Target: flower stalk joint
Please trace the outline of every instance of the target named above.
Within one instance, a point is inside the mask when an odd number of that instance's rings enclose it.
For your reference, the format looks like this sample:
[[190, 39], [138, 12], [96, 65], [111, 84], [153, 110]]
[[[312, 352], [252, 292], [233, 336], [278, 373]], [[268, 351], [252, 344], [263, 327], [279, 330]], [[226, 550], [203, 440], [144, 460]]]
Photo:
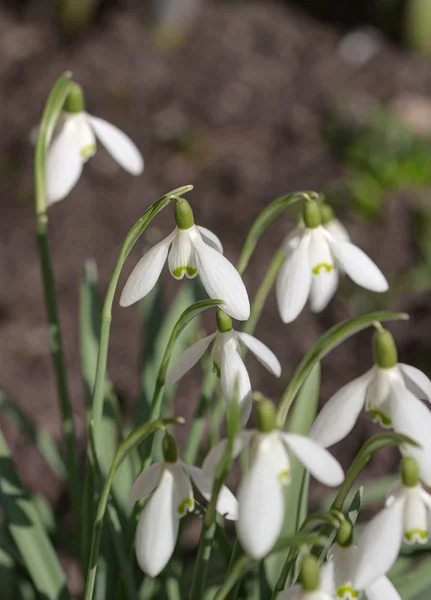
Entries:
[[374, 336], [373, 345], [374, 361], [381, 369], [388, 369], [396, 366], [398, 362], [397, 350], [393, 336], [388, 330], [382, 328], [377, 330]]
[[187, 230], [191, 228], [194, 224], [194, 219], [193, 212], [188, 201], [182, 198], [176, 198], [174, 208], [175, 219], [177, 227], [181, 230]]
[[81, 113], [85, 111], [85, 105], [84, 94], [82, 89], [80, 85], [72, 81], [69, 85], [69, 92], [64, 105], [64, 110], [68, 113], [72, 114], [76, 114]]

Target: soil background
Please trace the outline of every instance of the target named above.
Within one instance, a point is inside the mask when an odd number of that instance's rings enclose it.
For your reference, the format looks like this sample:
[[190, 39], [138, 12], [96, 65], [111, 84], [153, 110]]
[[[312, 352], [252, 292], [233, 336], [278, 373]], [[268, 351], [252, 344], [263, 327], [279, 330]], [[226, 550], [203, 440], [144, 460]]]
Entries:
[[[117, 167], [102, 147], [88, 164], [80, 181], [69, 197], [49, 210], [51, 242], [72, 397], [79, 434], [84, 446], [83, 397], [78, 348], [78, 314], [79, 286], [85, 259], [94, 258], [99, 268], [101, 293], [105, 290], [126, 232], [148, 205], [170, 189], [192, 182], [196, 189], [189, 195], [197, 222], [215, 231], [222, 239], [227, 257], [235, 263], [252, 221], [270, 200], [287, 192], [304, 189], [320, 191], [333, 179], [342, 177], [344, 166], [331, 153], [320, 135], [327, 108], [341, 98], [369, 97], [387, 103], [405, 92], [431, 95], [431, 64], [386, 40], [374, 58], [360, 67], [345, 62], [338, 51], [344, 29], [321, 22], [285, 2], [207, 0], [186, 43], [170, 53], [155, 46], [147, 25], [145, 3], [129, 0], [106, 10], [86, 34], [74, 41], [63, 39], [42, 3], [0, 3], [0, 385], [34, 421], [60, 437], [55, 385], [51, 366], [34, 230], [33, 201], [33, 149], [28, 137], [37, 123], [50, 89], [62, 72], [69, 69], [85, 91], [88, 111], [119, 126], [135, 140], [146, 160], [145, 173], [134, 179]], [[336, 322], [374, 307], [377, 295], [362, 291], [345, 304], [338, 296], [318, 317], [305, 310], [292, 325], [281, 325], [272, 293], [256, 333], [279, 357], [284, 369], [280, 381], [269, 376], [252, 357], [248, 358], [254, 388], [278, 400], [298, 362], [322, 333]], [[414, 190], [387, 196], [382, 217], [372, 222], [355, 221], [347, 206], [341, 215], [354, 241], [375, 259], [390, 281], [416, 263], [417, 253], [412, 232], [411, 204]], [[115, 302], [111, 338], [109, 368], [115, 386], [128, 408], [139, 390], [140, 337], [137, 306], [122, 310]], [[396, 337], [402, 362], [413, 364], [431, 375], [430, 354], [431, 294], [413, 295], [406, 293], [391, 299], [388, 309], [408, 311], [411, 321], [390, 326]], [[323, 361], [321, 401], [372, 366], [371, 334], [368, 330], [345, 343]], [[63, 488], [47, 470], [30, 444], [5, 423], [6, 431], [24, 480], [57, 503]], [[295, 222], [287, 217], [279, 219], [263, 238], [245, 275], [245, 283], [253, 296], [272, 255]], [[361, 417], [353, 435], [333, 449], [345, 468], [374, 427], [366, 417]], [[177, 413], [191, 417], [198, 398], [199, 373], [197, 369], [183, 380], [176, 397]], [[396, 453], [382, 453], [371, 464], [365, 477], [392, 470], [397, 463]], [[174, 226], [169, 208], [157, 217], [152, 235], [166, 235]], [[143, 241], [137, 244], [126, 264], [120, 287], [146, 247]], [[169, 280], [168, 295], [182, 285]]]

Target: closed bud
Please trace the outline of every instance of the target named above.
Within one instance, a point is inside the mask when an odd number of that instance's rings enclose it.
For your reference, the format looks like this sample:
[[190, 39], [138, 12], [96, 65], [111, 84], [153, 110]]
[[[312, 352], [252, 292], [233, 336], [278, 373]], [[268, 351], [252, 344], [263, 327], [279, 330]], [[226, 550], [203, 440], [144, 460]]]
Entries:
[[194, 224], [194, 219], [193, 212], [189, 204], [184, 198], [179, 198], [175, 200], [174, 212], [176, 224], [179, 229], [184, 230], [190, 229]]
[[259, 400], [257, 404], [257, 427], [260, 432], [265, 433], [269, 433], [275, 429], [276, 419], [276, 413], [274, 404], [269, 400], [265, 398]]
[[179, 456], [178, 446], [173, 436], [169, 433], [165, 432], [162, 445], [163, 453], [165, 462], [174, 463], [178, 462], [178, 454]]
[[319, 205], [314, 201], [310, 201], [305, 204], [303, 211], [303, 217], [304, 223], [307, 228], [314, 229], [321, 225], [322, 219], [321, 210]]
[[380, 368], [387, 369], [396, 366], [398, 362], [397, 350], [393, 336], [389, 331], [380, 326], [374, 335], [373, 346], [374, 361]]
[[418, 462], [414, 458], [409, 456], [404, 456], [401, 462], [401, 474], [403, 485], [407, 487], [415, 487], [419, 482], [420, 478], [419, 467]]
[[218, 309], [216, 313], [217, 330], [221, 333], [226, 333], [232, 330], [232, 320], [230, 316], [228, 315], [223, 311], [219, 309]]
[[308, 555], [304, 557], [301, 566], [300, 577], [304, 591], [313, 592], [319, 589], [319, 569], [316, 558], [312, 555]]
[[80, 85], [72, 81], [69, 85], [69, 92], [64, 105], [64, 110], [69, 113], [73, 114], [80, 113], [84, 112], [85, 108], [85, 104], [83, 91]]

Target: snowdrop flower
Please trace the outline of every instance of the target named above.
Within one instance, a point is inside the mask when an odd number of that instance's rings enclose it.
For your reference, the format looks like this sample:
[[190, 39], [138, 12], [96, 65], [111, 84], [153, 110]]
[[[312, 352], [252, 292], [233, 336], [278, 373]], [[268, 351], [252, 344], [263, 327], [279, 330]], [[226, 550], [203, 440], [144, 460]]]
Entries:
[[144, 166], [143, 159], [138, 149], [128, 136], [115, 126], [102, 119], [93, 116], [84, 111], [83, 91], [78, 84], [71, 84], [71, 89], [62, 114], [60, 128], [48, 151], [46, 180], [48, 204], [52, 204], [66, 197], [79, 180], [85, 162], [96, 153], [96, 136], [118, 164], [131, 174], [137, 176], [143, 172]]
[[300, 574], [301, 584], [295, 585], [289, 588], [281, 595], [280, 600], [333, 600], [333, 596], [327, 593], [322, 582], [321, 573], [319, 576], [319, 570], [316, 559], [312, 555], [304, 556], [301, 566], [301, 570]]
[[[152, 494], [141, 514], [137, 530], [135, 542], [135, 550], [138, 563], [143, 571], [151, 577], [157, 576], [167, 564], [174, 550], [178, 534], [179, 519], [194, 510], [194, 498], [191, 480], [205, 499], [210, 500], [212, 492], [213, 479], [197, 467], [178, 461], [178, 447], [172, 436], [166, 432], [163, 443], [164, 462], [154, 464], [140, 474], [131, 489], [131, 499], [132, 503], [145, 496]], [[235, 498], [228, 488], [223, 486], [218, 498], [217, 511], [227, 519], [232, 520], [237, 519], [237, 503]]]
[[327, 204], [323, 204], [320, 206], [321, 210], [322, 227], [336, 240], [350, 242], [350, 237], [347, 230], [341, 222], [340, 220], [335, 217], [333, 209]]
[[[321, 570], [321, 586], [332, 598], [342, 600], [359, 600], [365, 593], [368, 600], [401, 600], [400, 596], [385, 574], [380, 561], [374, 562], [373, 548], [361, 541], [358, 547], [352, 545], [352, 527], [349, 522], [345, 521], [337, 532], [337, 541], [331, 549], [328, 561]], [[367, 560], [359, 560], [363, 553]]]
[[281, 376], [281, 366], [277, 358], [269, 348], [256, 338], [246, 333], [237, 332], [233, 330], [231, 317], [219, 309], [216, 316], [217, 324], [217, 331], [192, 345], [180, 356], [170, 369], [167, 376], [166, 385], [174, 384], [197, 363], [212, 342], [213, 346], [211, 355], [215, 371], [220, 379], [223, 393], [227, 402], [231, 401], [234, 395], [238, 379], [239, 405], [245, 421], [249, 418], [251, 407], [251, 385], [248, 373], [241, 355], [240, 340], [269, 371], [277, 377]]
[[138, 263], [132, 272], [121, 294], [120, 302], [121, 306], [129, 306], [144, 297], [152, 290], [158, 279], [167, 258], [170, 272], [174, 278], [180, 280], [185, 276], [190, 279], [199, 274], [203, 285], [210, 298], [223, 300], [222, 309], [233, 318], [240, 320], [248, 320], [250, 313], [250, 305], [247, 292], [240, 275], [230, 262], [223, 255], [223, 248], [218, 238], [210, 231], [203, 227], [195, 225], [192, 211], [188, 202], [182, 198], [175, 200], [175, 213], [176, 227], [174, 231], [163, 240], [154, 246]]
[[[258, 560], [265, 556], [272, 548], [277, 540], [283, 524], [285, 508], [283, 486], [290, 484], [290, 466], [289, 451], [293, 454], [315, 478], [329, 486], [337, 486], [343, 481], [344, 473], [336, 459], [327, 451], [320, 447], [317, 443], [305, 436], [293, 433], [286, 433], [275, 428], [275, 407], [269, 400], [263, 399], [258, 402], [257, 422], [258, 426], [257, 430], [249, 430], [239, 433], [235, 440], [233, 454], [235, 458], [248, 445], [251, 451], [251, 465], [249, 471], [243, 477], [238, 490], [238, 512], [237, 531], [242, 547], [253, 559]], [[226, 441], [223, 441], [212, 449], [203, 463], [203, 471], [209, 475], [213, 474], [223, 453]]]
[[310, 304], [312, 312], [320, 312], [326, 307], [338, 287], [338, 271], [340, 266], [354, 282], [367, 289], [381, 293], [388, 289], [387, 281], [377, 266], [361, 249], [349, 242], [333, 235], [321, 223], [321, 209], [315, 201], [309, 201], [305, 206], [303, 216], [305, 227], [295, 229], [287, 238], [284, 245], [286, 259], [277, 277], [276, 292], [278, 307], [282, 320], [286, 323], [292, 322], [301, 312], [310, 296]]
[[[388, 499], [385, 508], [373, 518], [365, 528], [358, 543], [355, 571], [355, 588], [364, 589], [376, 579], [376, 575], [380, 575], [387, 572], [395, 563], [403, 541], [409, 544], [417, 543], [424, 544], [428, 540], [431, 509], [431, 496], [423, 490], [419, 482], [419, 467], [416, 461], [410, 457], [405, 457], [402, 463], [402, 483]], [[372, 600], [379, 600], [383, 597], [392, 600], [392, 596], [381, 595], [370, 596], [367, 590], [368, 597]], [[394, 595], [394, 599], [399, 597]]]
[[431, 412], [418, 398], [431, 400], [431, 382], [425, 374], [415, 367], [397, 362], [397, 350], [392, 335], [380, 325], [374, 337], [374, 359], [376, 364], [363, 375], [344, 386], [327, 402], [317, 417], [310, 431], [310, 437], [324, 447], [328, 447], [345, 438], [352, 429], [363, 407], [369, 412], [374, 420], [384, 427], [392, 427], [396, 431], [407, 435], [418, 442], [422, 447], [410, 446], [401, 450], [415, 457], [421, 465], [421, 477], [431, 486]]

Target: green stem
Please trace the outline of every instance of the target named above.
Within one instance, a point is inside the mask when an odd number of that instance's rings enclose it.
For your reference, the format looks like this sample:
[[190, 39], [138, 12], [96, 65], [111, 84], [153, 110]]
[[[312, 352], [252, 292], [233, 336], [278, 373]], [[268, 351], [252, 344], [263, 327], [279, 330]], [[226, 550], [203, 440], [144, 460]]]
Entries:
[[190, 600], [201, 600], [203, 596], [203, 591], [212, 549], [212, 546], [216, 529], [216, 524], [215, 520], [209, 524], [206, 523], [206, 519], [204, 519], [200, 539], [196, 561], [195, 574], [193, 580], [190, 596]]
[[56, 83], [46, 104], [39, 131], [35, 153], [35, 197], [36, 231], [43, 288], [49, 328], [50, 351], [53, 364], [60, 407], [62, 432], [65, 448], [69, 490], [73, 517], [76, 533], [80, 533], [80, 479], [75, 427], [68, 385], [66, 365], [64, 354], [52, 263], [49, 245], [46, 185], [46, 156], [55, 126], [69, 92], [71, 73], [65, 73]]
[[[234, 569], [234, 566], [238, 560], [243, 554], [242, 548], [236, 538], [232, 553], [230, 562], [228, 570], [228, 577]], [[239, 577], [236, 583], [231, 590], [227, 596], [228, 600], [236, 600], [240, 589], [241, 581], [241, 577]]]

